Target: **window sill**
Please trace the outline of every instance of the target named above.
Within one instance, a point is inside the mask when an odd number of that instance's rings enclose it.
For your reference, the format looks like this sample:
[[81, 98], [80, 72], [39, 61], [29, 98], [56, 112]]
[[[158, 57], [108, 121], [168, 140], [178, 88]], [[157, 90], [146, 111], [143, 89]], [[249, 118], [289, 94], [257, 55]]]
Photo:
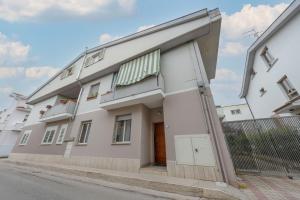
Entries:
[[77, 143], [76, 146], [87, 146], [87, 143]]
[[87, 97], [87, 101], [97, 99], [97, 96], [93, 96], [91, 97]]
[[45, 146], [52, 145], [52, 143], [43, 143], [45, 144], [41, 144], [41, 146]]
[[110, 145], [130, 145], [132, 143], [130, 142], [114, 142]]

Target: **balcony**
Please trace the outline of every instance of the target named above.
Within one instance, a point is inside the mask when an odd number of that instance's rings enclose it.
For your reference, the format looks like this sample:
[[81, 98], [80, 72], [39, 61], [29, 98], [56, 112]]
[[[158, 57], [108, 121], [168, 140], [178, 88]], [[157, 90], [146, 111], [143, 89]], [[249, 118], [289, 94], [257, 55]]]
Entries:
[[152, 76], [145, 79], [139, 82], [128, 86], [120, 87], [115, 88], [114, 90], [101, 95], [100, 107], [106, 110], [116, 109], [119, 108], [139, 104], [143, 104], [150, 108], [156, 107], [162, 104], [162, 101], [164, 97], [164, 81], [162, 75]]
[[24, 125], [24, 123], [22, 122], [18, 122], [16, 123], [12, 126], [12, 130], [15, 131], [21, 131]]
[[76, 105], [76, 103], [71, 101], [66, 102], [68, 103], [60, 103], [50, 108], [43, 114], [42, 115], [40, 119], [41, 122], [50, 122], [62, 120], [70, 118], [73, 116]]

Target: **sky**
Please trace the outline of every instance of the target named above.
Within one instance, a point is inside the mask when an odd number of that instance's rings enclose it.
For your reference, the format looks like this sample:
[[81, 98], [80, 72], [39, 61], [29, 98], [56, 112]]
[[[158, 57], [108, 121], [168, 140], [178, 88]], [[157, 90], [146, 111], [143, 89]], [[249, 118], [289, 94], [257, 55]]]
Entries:
[[239, 97], [247, 49], [256, 39], [255, 33], [260, 34], [272, 23], [289, 4], [291, 0], [210, 0], [111, 0], [0, 0], [0, 109], [7, 107], [10, 101], [9, 94], [15, 92], [29, 95], [87, 48], [91, 48], [121, 37], [205, 8], [211, 9], [219, 8], [222, 14], [222, 22], [216, 78], [210, 82], [216, 105], [230, 105], [244, 102]]

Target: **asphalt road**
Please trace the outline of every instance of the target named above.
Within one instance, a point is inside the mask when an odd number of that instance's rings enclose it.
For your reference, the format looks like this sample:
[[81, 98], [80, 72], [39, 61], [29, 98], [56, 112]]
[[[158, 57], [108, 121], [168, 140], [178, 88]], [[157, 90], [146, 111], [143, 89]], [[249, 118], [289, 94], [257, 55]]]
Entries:
[[0, 199], [3, 200], [149, 200], [158, 199], [163, 200], [160, 198], [156, 198], [152, 196], [143, 195], [143, 194], [120, 190], [114, 189], [93, 184], [85, 183], [64, 178], [56, 177], [48, 175], [41, 175], [39, 171], [33, 172], [25, 171], [6, 165], [0, 163]]

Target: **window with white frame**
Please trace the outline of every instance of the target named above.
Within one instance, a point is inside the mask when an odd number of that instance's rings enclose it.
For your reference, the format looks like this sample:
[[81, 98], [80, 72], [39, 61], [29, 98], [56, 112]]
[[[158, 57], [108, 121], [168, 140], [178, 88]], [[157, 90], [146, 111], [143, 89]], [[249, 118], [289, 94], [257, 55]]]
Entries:
[[63, 144], [64, 138], [67, 131], [68, 124], [63, 124], [60, 129], [59, 132], [59, 134], [56, 141], [56, 144]]
[[91, 125], [92, 121], [86, 121], [81, 123], [80, 134], [78, 138], [78, 144], [87, 144], [90, 131], [91, 127]]
[[87, 99], [90, 100], [88, 99], [93, 99], [97, 98], [99, 89], [100, 83], [96, 83], [98, 84], [91, 85], [88, 95]]
[[264, 48], [261, 53], [261, 56], [265, 63], [267, 64], [268, 68], [270, 68], [274, 65], [277, 60], [277, 59], [274, 58], [269, 51], [268, 47], [264, 47]]
[[289, 98], [291, 99], [295, 97], [299, 96], [299, 94], [292, 84], [290, 82], [287, 76], [285, 74], [278, 82], [278, 83]]
[[114, 134], [113, 139], [113, 143], [126, 143], [130, 142], [131, 132], [131, 122], [132, 120], [131, 115], [124, 115], [120, 116], [117, 116], [116, 118]]
[[75, 66], [72, 66], [64, 70], [63, 71], [60, 76], [61, 79], [63, 79], [67, 77], [72, 75], [74, 71]]
[[31, 130], [26, 130], [23, 134], [20, 140], [19, 145], [26, 145], [28, 143], [31, 132]]
[[104, 57], [104, 55], [105, 49], [101, 49], [101, 50], [91, 55], [88, 55], [85, 61], [85, 67], [87, 67], [103, 59]]
[[57, 130], [57, 126], [51, 126], [53, 127], [48, 127], [45, 132], [42, 142], [42, 144], [52, 144], [55, 136], [55, 134]]
[[231, 114], [234, 115], [241, 114], [241, 110], [239, 109], [233, 109], [235, 110], [231, 110]]
[[116, 80], [117, 80], [118, 72], [114, 72], [113, 75], [111, 84], [111, 88], [112, 90], [115, 86]]

